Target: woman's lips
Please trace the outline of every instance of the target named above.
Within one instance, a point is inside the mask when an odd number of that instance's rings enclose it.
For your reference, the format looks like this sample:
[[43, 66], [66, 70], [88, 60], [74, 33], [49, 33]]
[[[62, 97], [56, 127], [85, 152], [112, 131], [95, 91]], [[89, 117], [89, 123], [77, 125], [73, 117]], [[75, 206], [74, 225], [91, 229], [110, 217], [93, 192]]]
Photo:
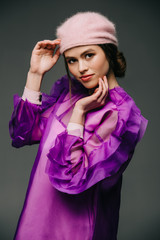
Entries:
[[86, 81], [90, 80], [90, 78], [95, 74], [92, 74], [88, 75], [84, 75], [80, 77], [82, 81]]

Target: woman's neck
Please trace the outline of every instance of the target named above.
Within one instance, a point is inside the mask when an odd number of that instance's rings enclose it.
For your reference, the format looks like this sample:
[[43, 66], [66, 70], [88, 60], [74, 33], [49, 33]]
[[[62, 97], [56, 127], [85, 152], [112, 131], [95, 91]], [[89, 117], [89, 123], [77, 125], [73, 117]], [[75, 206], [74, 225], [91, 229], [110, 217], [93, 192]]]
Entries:
[[115, 76], [113, 72], [110, 72], [110, 73], [107, 77], [109, 89], [112, 89], [118, 86], [119, 86], [119, 85]]
[[[112, 89], [118, 86], [119, 86], [119, 85], [113, 72], [109, 72], [111, 73], [107, 76], [108, 85], [109, 89]], [[91, 95], [94, 93], [95, 89], [97, 89], [98, 87], [98, 84], [96, 87], [88, 90], [90, 96]]]

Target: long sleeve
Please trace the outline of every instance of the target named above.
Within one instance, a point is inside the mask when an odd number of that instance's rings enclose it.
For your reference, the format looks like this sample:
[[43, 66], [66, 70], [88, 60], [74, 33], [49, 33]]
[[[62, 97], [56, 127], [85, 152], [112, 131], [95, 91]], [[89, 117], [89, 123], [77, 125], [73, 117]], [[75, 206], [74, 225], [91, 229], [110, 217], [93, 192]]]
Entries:
[[9, 125], [9, 130], [12, 141], [12, 145], [15, 147], [21, 147], [25, 145], [30, 145], [39, 142], [43, 134], [47, 121], [48, 118], [50, 114], [53, 110], [54, 109], [54, 105], [60, 96], [62, 91], [64, 91], [65, 86], [64, 81], [66, 81], [66, 80], [65, 76], [60, 79], [54, 84], [52, 89], [50, 95], [44, 94], [43, 92], [42, 97], [42, 104], [37, 104], [35, 103], [39, 101], [32, 102], [25, 98], [23, 93], [23, 98], [22, 98], [17, 95], [14, 96], [14, 108]]
[[81, 137], [82, 139], [83, 137], [83, 133], [84, 129], [83, 125], [75, 123], [70, 122], [67, 127], [67, 130], [68, 134]]
[[132, 157], [136, 144], [143, 137], [147, 124], [147, 120], [142, 116], [140, 111], [131, 97], [121, 88], [118, 87], [110, 91], [108, 101], [104, 107], [96, 111], [92, 111], [87, 114], [85, 124], [84, 135], [83, 139], [74, 132], [75, 130], [73, 130], [71, 135], [65, 130], [57, 136], [55, 144], [50, 150], [48, 154], [48, 161], [46, 171], [53, 186], [60, 191], [72, 194], [77, 194], [84, 191], [103, 179], [105, 179], [103, 187], [107, 189], [114, 185], [122, 174]]

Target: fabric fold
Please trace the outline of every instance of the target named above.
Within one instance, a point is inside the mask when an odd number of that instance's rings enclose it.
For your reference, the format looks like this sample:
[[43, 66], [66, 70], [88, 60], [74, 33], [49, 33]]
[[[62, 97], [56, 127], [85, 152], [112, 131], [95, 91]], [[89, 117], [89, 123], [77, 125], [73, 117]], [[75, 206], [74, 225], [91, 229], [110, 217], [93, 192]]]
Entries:
[[133, 100], [121, 87], [117, 87], [109, 91], [105, 106], [88, 112], [86, 115], [82, 138], [77, 125], [74, 129], [67, 128], [75, 105], [78, 100], [88, 95], [88, 90], [83, 87], [76, 79], [72, 79], [72, 94], [70, 97], [69, 86], [69, 80], [67, 76], [64, 76], [55, 83], [49, 96], [46, 94], [42, 94], [42, 105], [33, 104], [27, 100], [23, 101], [18, 95], [14, 97], [14, 109], [10, 123], [10, 131], [13, 146], [19, 147], [40, 142], [37, 155], [32, 169], [24, 204], [15, 235], [16, 240], [22, 239], [26, 240], [31, 239], [63, 239], [64, 235], [68, 239], [116, 239], [119, 214], [122, 174], [130, 161], [137, 143], [143, 137], [147, 124], [147, 120], [142, 116], [140, 111], [136, 106]]
[[[117, 178], [113, 180], [118, 182], [118, 179], [128, 164], [133, 154], [136, 145], [143, 135], [148, 121], [142, 116], [140, 111], [137, 107], [132, 99], [120, 86], [110, 91], [108, 103], [106, 103], [105, 107], [97, 111], [97, 118], [94, 118], [94, 124], [93, 121], [92, 115], [94, 115], [94, 111], [89, 113], [86, 118], [84, 134], [84, 139], [72, 135], [70, 135], [65, 131], [58, 135], [54, 146], [50, 150], [47, 156], [49, 160], [47, 164], [46, 171], [53, 186], [60, 191], [72, 194], [77, 194], [84, 191], [100, 181], [104, 179]], [[110, 187], [109, 183], [108, 187]]]
[[44, 131], [47, 121], [48, 118], [50, 114], [53, 110], [54, 106], [57, 101], [61, 96], [61, 93], [64, 92], [68, 91], [68, 84], [66, 80], [66, 76], [64, 76], [61, 78], [56, 82], [54, 84], [49, 95], [42, 93], [42, 103], [41, 105], [29, 101], [27, 98], [23, 99], [16, 94], [14, 97], [13, 101], [14, 105], [14, 110], [12, 114], [11, 119], [9, 123], [9, 130], [12, 141], [12, 146], [16, 147], [17, 148], [21, 147], [25, 145], [29, 145], [37, 143], [39, 143]]
[[36, 129], [36, 124], [39, 122], [40, 118], [40, 114], [42, 110], [40, 106], [29, 102], [26, 99], [25, 101], [21, 99], [18, 95], [14, 95], [14, 109], [11, 120], [9, 124], [10, 133], [12, 140], [12, 145], [15, 147], [21, 147], [27, 144], [29, 145], [38, 142], [40, 137], [40, 132], [36, 131], [36, 133], [34, 137], [33, 130], [35, 127]]

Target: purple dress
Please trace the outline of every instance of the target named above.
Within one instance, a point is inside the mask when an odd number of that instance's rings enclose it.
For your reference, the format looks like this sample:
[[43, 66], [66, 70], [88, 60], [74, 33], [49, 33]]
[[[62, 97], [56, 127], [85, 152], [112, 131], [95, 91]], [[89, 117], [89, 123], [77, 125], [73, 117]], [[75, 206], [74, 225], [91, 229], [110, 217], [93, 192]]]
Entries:
[[132, 157], [136, 144], [143, 137], [147, 124], [147, 120], [142, 116], [140, 111], [131, 97], [120, 87], [116, 87], [109, 91], [105, 106], [91, 111], [87, 113], [85, 123], [83, 139], [76, 135], [67, 134], [67, 127], [74, 105], [78, 99], [87, 96], [87, 92], [85, 88], [75, 80], [72, 80], [75, 87], [72, 92], [72, 98], [70, 99], [67, 76], [64, 76], [55, 83], [49, 96], [43, 93], [41, 106], [23, 100], [16, 95], [14, 98], [14, 109], [10, 123], [10, 133], [12, 140], [12, 145], [17, 148], [26, 145], [40, 143], [36, 159], [33, 166], [23, 209], [18, 224], [15, 236], [15, 240], [116, 240], [118, 224], [122, 175]]

